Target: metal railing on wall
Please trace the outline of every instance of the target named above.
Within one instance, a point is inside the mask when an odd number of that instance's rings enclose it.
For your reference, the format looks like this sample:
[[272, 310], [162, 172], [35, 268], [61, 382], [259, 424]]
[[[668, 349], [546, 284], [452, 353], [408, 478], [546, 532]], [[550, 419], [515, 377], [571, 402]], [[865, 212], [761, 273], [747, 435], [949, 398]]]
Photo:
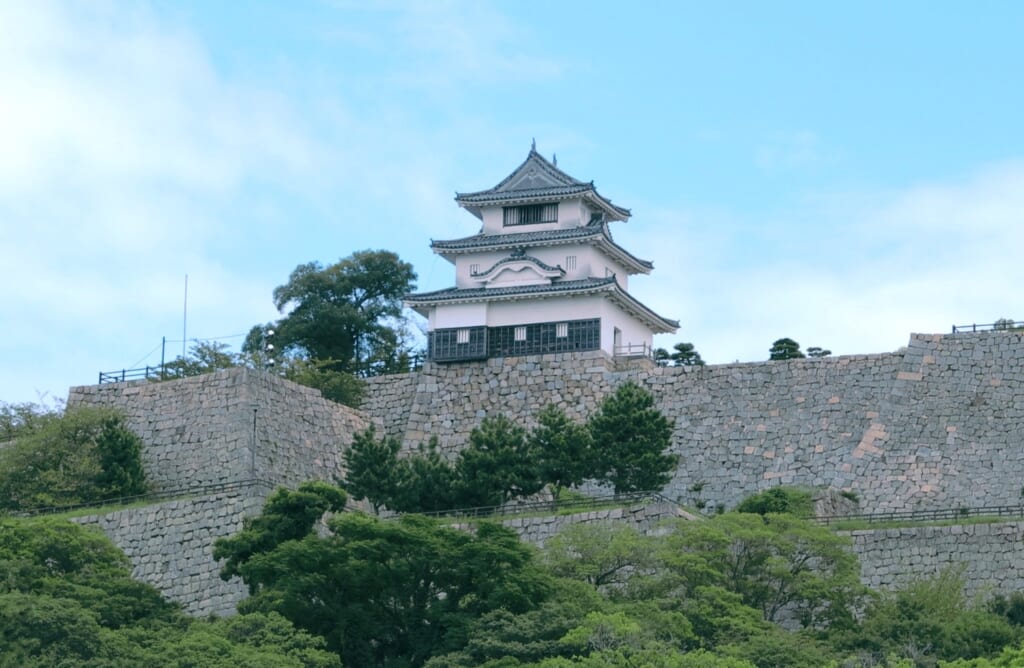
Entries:
[[559, 500], [513, 503], [502, 505], [454, 509], [421, 513], [428, 516], [446, 518], [480, 518], [550, 512], [555, 513], [563, 511], [584, 511], [609, 506], [644, 503], [660, 502], [669, 503], [678, 507], [677, 503], [657, 492], [648, 491]]
[[987, 324], [952, 325], [952, 334], [963, 333], [970, 333], [982, 331], [999, 331], [1024, 330], [1024, 321], [1014, 321], [1006, 319]]
[[211, 495], [239, 491], [254, 487], [265, 487], [269, 492], [278, 484], [268, 480], [251, 479], [168, 490], [132, 496], [114, 497], [87, 503], [41, 507], [22, 509], [12, 512], [13, 515], [23, 517], [57, 514], [102, 507], [128, 505], [144, 502], [154, 502], [172, 499]]
[[819, 523], [827, 525], [845, 522], [884, 523], [901, 522], [953, 521], [973, 518], [996, 517], [1007, 517], [1024, 518], [1024, 503], [1013, 505], [947, 508], [922, 510], [880, 512], [829, 516], [818, 516], [813, 519]]

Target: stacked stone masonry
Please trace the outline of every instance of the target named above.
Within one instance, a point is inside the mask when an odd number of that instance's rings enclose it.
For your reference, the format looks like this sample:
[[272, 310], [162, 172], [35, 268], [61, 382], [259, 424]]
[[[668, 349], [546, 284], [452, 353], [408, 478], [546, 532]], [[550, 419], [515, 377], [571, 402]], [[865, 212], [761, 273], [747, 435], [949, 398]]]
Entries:
[[732, 506], [750, 494], [779, 484], [831, 487], [856, 493], [865, 512], [1012, 504], [1020, 502], [1024, 467], [1024, 348], [1020, 332], [993, 331], [963, 335], [912, 335], [908, 347], [896, 353], [700, 367], [659, 367], [637, 364], [621, 368], [601, 353], [537, 356], [448, 365], [431, 364], [418, 374], [372, 379], [363, 409], [411, 448], [435, 434], [450, 452], [466, 445], [469, 433], [487, 414], [506, 413], [529, 427], [538, 411], [551, 402], [577, 420], [584, 420], [613, 388], [630, 379], [651, 390], [661, 411], [674, 420], [672, 447], [681, 462], [664, 494], [683, 503]]
[[[998, 331], [957, 335], [912, 335], [908, 347], [896, 353], [702, 367], [664, 368], [641, 362], [624, 363], [597, 352], [499, 359], [450, 365], [429, 364], [419, 373], [370, 379], [363, 410], [357, 411], [324, 400], [318, 392], [263, 373], [239, 369], [163, 383], [128, 383], [71, 388], [68, 405], [112, 405], [121, 409], [145, 443], [144, 460], [150, 480], [161, 490], [258, 479], [292, 487], [305, 479], [335, 479], [343, 473], [342, 455], [355, 432], [375, 423], [411, 448], [435, 434], [450, 455], [466, 444], [471, 430], [486, 416], [503, 412], [529, 428], [542, 407], [554, 402], [576, 420], [584, 420], [617, 385], [632, 380], [652, 391], [659, 408], [675, 422], [671, 450], [681, 456], [679, 466], [663, 494], [685, 505], [732, 506], [749, 494], [780, 484], [826, 487], [855, 493], [862, 512], [1011, 505], [1021, 502], [1024, 458], [1024, 343], [1020, 332]], [[1011, 576], [1019, 556], [1006, 533], [987, 534], [979, 525], [934, 541], [935, 552], [924, 553], [928, 540], [901, 532], [854, 534], [855, 550], [865, 559], [865, 580], [887, 587], [936, 564], [970, 561], [972, 587], [1017, 585]], [[182, 558], [171, 567], [164, 557], [179, 536], [159, 533], [161, 522], [139, 510], [92, 520], [130, 554], [136, 573], [197, 613], [226, 610], [238, 590], [223, 592], [204, 539], [180, 537]], [[266, 498], [264, 492], [236, 502], [223, 501], [226, 514], [195, 502], [167, 509], [185, 526], [210, 521], [226, 527], [218, 536], [230, 533]], [[558, 521], [553, 521], [521, 527], [526, 539], [542, 543]]]
[[198, 616], [233, 614], [236, 606], [248, 593], [244, 583], [236, 578], [226, 582], [219, 577], [220, 565], [212, 556], [214, 540], [241, 531], [243, 518], [259, 514], [267, 490], [246, 489], [242, 491], [189, 499], [174, 500], [139, 508], [128, 509], [102, 515], [93, 515], [73, 519], [80, 524], [99, 527], [127, 556], [131, 564], [133, 577], [156, 587], [166, 598], [181, 603], [188, 613]]

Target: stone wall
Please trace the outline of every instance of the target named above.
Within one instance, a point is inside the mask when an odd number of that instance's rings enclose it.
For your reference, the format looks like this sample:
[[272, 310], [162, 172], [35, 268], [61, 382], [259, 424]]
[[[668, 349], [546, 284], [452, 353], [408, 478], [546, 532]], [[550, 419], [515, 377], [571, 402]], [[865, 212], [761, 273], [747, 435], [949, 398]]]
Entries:
[[341, 455], [355, 433], [371, 424], [361, 413], [322, 398], [319, 391], [261, 372], [238, 368], [211, 374], [158, 383], [134, 382], [75, 387], [69, 391], [68, 406], [104, 405], [117, 407], [126, 415], [129, 427], [145, 442], [143, 457], [148, 479], [155, 490], [170, 490], [260, 478], [289, 486], [310, 479], [331, 479], [343, 471]]
[[996, 593], [1008, 594], [1017, 591], [1024, 591], [1024, 572], [1019, 567], [1024, 561], [1024, 521], [1002, 523], [935, 526], [853, 531], [847, 534], [853, 539], [853, 550], [860, 560], [863, 583], [874, 589], [893, 589], [917, 579], [932, 576], [949, 567], [964, 566], [965, 589], [968, 596], [978, 595], [986, 597]]
[[693, 517], [683, 511], [675, 504], [663, 502], [639, 504], [624, 507], [604, 509], [564, 515], [553, 515], [541, 517], [532, 517], [512, 518], [502, 521], [503, 525], [515, 531], [524, 542], [543, 548], [546, 541], [570, 525], [599, 525], [612, 523], [631, 525], [642, 533], [647, 534], [656, 531], [659, 524], [667, 520]]
[[450, 453], [466, 445], [469, 432], [487, 415], [504, 412], [529, 427], [540, 408], [552, 402], [580, 421], [590, 415], [604, 396], [629, 379], [653, 392], [659, 408], [675, 421], [671, 450], [680, 455], [681, 464], [663, 493], [683, 503], [732, 506], [747, 495], [778, 484], [834, 487], [856, 493], [866, 511], [1011, 504], [1020, 501], [1024, 467], [1024, 349], [1021, 333], [1000, 331], [955, 335], [912, 335], [908, 347], [896, 353], [699, 367], [661, 368], [642, 363], [620, 368], [601, 352], [499, 359], [449, 365], [429, 364], [418, 374], [372, 379], [363, 409], [411, 448], [435, 434]]
[[132, 568], [132, 577], [154, 586], [167, 598], [181, 604], [188, 613], [198, 616], [234, 614], [236, 604], [247, 595], [247, 588], [237, 577], [227, 582], [219, 578], [220, 566], [212, 557], [213, 543], [218, 538], [232, 535], [241, 529], [243, 518], [257, 514], [269, 489], [245, 486], [235, 491], [197, 498], [168, 501], [144, 507], [76, 518], [71, 520], [80, 524], [99, 527], [128, 557]]

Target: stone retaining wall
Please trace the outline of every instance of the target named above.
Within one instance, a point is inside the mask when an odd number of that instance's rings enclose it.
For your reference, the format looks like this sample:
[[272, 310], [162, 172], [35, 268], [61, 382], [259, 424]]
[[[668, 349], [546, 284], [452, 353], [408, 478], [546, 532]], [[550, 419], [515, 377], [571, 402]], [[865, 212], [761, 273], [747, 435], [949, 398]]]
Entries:
[[148, 479], [155, 490], [170, 490], [258, 478], [292, 486], [309, 479], [331, 479], [343, 473], [342, 454], [355, 432], [371, 424], [360, 412], [322, 398], [319, 391], [261, 372], [238, 368], [211, 374], [157, 383], [143, 381], [76, 387], [69, 390], [68, 406], [103, 405], [116, 407], [126, 415], [129, 427], [144, 440], [143, 459]]
[[638, 364], [621, 368], [601, 352], [509, 358], [448, 365], [427, 364], [421, 373], [371, 379], [363, 409], [411, 448], [435, 434], [450, 453], [466, 445], [470, 431], [487, 415], [505, 413], [529, 428], [540, 409], [553, 402], [575, 419], [584, 420], [607, 394], [629, 379], [652, 391], [660, 410], [675, 421], [671, 448], [682, 460], [664, 494], [685, 504], [731, 507], [749, 494], [780, 484], [831, 487], [856, 493], [863, 511], [1014, 504], [1020, 500], [1024, 468], [1024, 348], [1020, 332], [997, 331], [956, 335], [912, 335], [908, 347], [896, 353], [700, 367], [655, 367]]
[[853, 539], [853, 550], [861, 561], [862, 581], [872, 589], [894, 589], [917, 579], [932, 576], [951, 566], [964, 566], [965, 588], [968, 596], [980, 595], [984, 598], [996, 593], [1010, 594], [1015, 591], [1024, 591], [1024, 571], [1020, 567], [1024, 560], [1024, 521], [1004, 523], [914, 527], [907, 528], [851, 531], [847, 534]]
[[74, 518], [74, 522], [99, 528], [130, 558], [132, 577], [155, 587], [168, 599], [182, 604], [186, 612], [198, 616], [234, 614], [236, 604], [247, 595], [247, 588], [237, 577], [227, 582], [219, 578], [220, 566], [212, 557], [213, 543], [217, 538], [229, 536], [242, 529], [243, 518], [258, 514], [268, 490], [255, 488], [197, 498], [167, 501], [149, 506], [118, 511], [106, 514]]

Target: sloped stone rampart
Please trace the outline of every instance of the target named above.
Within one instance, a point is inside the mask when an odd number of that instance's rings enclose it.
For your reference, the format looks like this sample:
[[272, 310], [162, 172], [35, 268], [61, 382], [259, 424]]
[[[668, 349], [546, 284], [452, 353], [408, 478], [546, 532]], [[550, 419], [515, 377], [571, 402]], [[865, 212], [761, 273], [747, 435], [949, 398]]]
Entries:
[[212, 556], [214, 540], [241, 531], [243, 519], [259, 513], [268, 489], [245, 488], [238, 491], [196, 498], [168, 501], [144, 507], [121, 510], [106, 514], [73, 518], [74, 523], [100, 528], [129, 558], [134, 578], [154, 586], [168, 599], [182, 604], [186, 612], [198, 616], [234, 614], [237, 603], [247, 596], [247, 587], [237, 577], [226, 582], [219, 577], [220, 565]]
[[1024, 348], [1021, 332], [995, 331], [954, 335], [912, 335], [908, 347], [895, 353], [699, 367], [618, 366], [601, 352], [499, 359], [448, 365], [428, 364], [419, 374], [372, 379], [364, 409], [412, 448], [435, 434], [450, 454], [467, 444], [469, 432], [487, 415], [505, 413], [529, 428], [540, 409], [553, 402], [574, 419], [584, 420], [616, 386], [631, 379], [653, 392], [659, 408], [675, 422], [671, 450], [680, 456], [680, 466], [663, 493], [685, 504], [731, 507], [752, 493], [780, 484], [835, 488], [853, 492], [860, 498], [862, 511], [1015, 504], [1020, 499], [1024, 468]]
[[320, 392], [265, 373], [239, 368], [205, 375], [157, 383], [142, 381], [70, 388], [68, 406], [95, 405], [113, 406], [125, 413], [129, 426], [144, 441], [143, 459], [148, 478], [155, 490], [171, 490], [259, 478], [290, 486], [309, 479], [331, 479], [343, 473], [342, 453], [354, 434], [371, 424], [360, 412], [322, 398]]

